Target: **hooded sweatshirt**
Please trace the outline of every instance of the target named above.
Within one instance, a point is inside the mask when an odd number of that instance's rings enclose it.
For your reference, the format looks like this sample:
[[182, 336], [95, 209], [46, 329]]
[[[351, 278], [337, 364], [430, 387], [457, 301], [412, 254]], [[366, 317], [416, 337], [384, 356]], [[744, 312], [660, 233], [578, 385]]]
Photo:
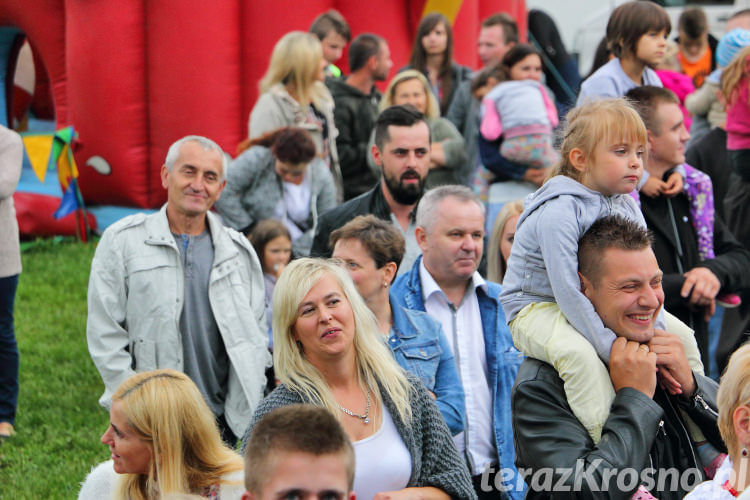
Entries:
[[[644, 218], [632, 197], [626, 194], [607, 196], [588, 188], [569, 177], [558, 174], [525, 199], [523, 213], [519, 218], [500, 298], [508, 323], [527, 305], [540, 302], [556, 302], [571, 325], [592, 344], [603, 361], [608, 363], [611, 346], [617, 335], [604, 326], [590, 301], [580, 290], [580, 283], [578, 275], [578, 241], [596, 220], [611, 215], [618, 215], [637, 222], [642, 228], [647, 227]], [[664, 329], [664, 321], [660, 310], [656, 328]]]

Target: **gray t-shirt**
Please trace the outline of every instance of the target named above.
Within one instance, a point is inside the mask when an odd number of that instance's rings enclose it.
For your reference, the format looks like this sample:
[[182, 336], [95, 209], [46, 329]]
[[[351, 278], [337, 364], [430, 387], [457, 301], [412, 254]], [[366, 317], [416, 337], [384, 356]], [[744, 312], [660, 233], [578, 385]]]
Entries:
[[223, 415], [229, 368], [229, 360], [223, 340], [220, 334], [210, 305], [208, 291], [210, 274], [214, 257], [214, 250], [209, 231], [207, 229], [198, 236], [173, 234], [181, 255], [185, 280], [185, 292], [183, 308], [180, 318], [180, 327], [184, 359], [184, 373], [194, 381], [211, 409], [216, 416]]

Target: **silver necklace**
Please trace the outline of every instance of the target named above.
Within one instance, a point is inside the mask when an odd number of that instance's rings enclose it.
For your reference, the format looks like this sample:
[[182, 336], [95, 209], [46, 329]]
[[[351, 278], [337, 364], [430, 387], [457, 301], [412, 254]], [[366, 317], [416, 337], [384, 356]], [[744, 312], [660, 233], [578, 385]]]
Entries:
[[370, 420], [369, 415], [371, 404], [370, 392], [369, 389], [366, 393], [366, 409], [364, 415], [357, 414], [351, 411], [337, 403], [337, 404], [341, 411], [350, 416], [357, 418], [362, 419], [364, 424], [369, 424]]

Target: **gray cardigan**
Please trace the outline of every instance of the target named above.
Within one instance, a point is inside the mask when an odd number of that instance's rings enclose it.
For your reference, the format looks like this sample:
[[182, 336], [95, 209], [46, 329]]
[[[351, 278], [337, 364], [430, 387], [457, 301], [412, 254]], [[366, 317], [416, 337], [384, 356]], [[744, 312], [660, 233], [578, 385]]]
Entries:
[[[275, 159], [270, 150], [262, 146], [255, 146], [245, 151], [230, 164], [227, 173], [227, 183], [216, 205], [226, 224], [238, 230], [243, 230], [264, 219], [276, 217], [275, 210], [284, 195], [282, 182], [275, 170]], [[308, 256], [318, 216], [336, 206], [336, 194], [332, 175], [323, 161], [319, 158], [314, 158], [308, 166], [307, 171], [311, 190], [310, 205], [310, 215], [308, 219], [308, 230], [293, 243], [293, 249], [296, 256]]]
[[[413, 376], [407, 374], [412, 385], [411, 400], [412, 421], [408, 425], [401, 421], [395, 406], [381, 386], [380, 390], [384, 405], [390, 413], [399, 434], [410, 453], [412, 462], [412, 471], [407, 487], [436, 487], [455, 499], [476, 499], [468, 469], [457, 450], [446, 425], [436, 405], [421, 382]], [[305, 400], [282, 383], [260, 403], [242, 440], [242, 451], [243, 455], [252, 430], [257, 422], [264, 416], [277, 408], [293, 404], [313, 403]]]
[[19, 246], [19, 231], [13, 201], [13, 196], [20, 178], [23, 158], [23, 145], [20, 135], [12, 130], [0, 125], [0, 278], [18, 275], [21, 271], [21, 262]]

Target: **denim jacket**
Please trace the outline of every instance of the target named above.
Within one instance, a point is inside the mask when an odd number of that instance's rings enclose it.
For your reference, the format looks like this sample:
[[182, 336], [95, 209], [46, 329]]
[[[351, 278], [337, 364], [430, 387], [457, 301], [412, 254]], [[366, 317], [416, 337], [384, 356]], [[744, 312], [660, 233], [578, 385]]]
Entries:
[[[511, 412], [511, 391], [519, 368], [524, 358], [514, 346], [501, 305], [498, 300], [501, 288], [499, 284], [487, 282], [488, 290], [486, 294], [479, 288], [477, 292], [486, 352], [489, 383], [493, 397], [493, 416], [494, 438], [500, 469], [513, 472], [503, 474], [503, 484], [508, 490], [509, 496], [515, 500], [524, 499], [525, 484], [518, 474], [514, 463], [515, 457]], [[409, 272], [398, 277], [391, 290], [392, 301], [410, 309], [425, 311], [419, 268], [422, 257], [420, 256]]]
[[464, 394], [452, 352], [442, 330], [440, 323], [424, 312], [407, 309], [392, 302], [391, 306], [393, 317], [393, 326], [389, 334], [388, 343], [398, 364], [407, 371], [419, 378], [428, 390], [435, 394], [437, 405], [451, 433], [455, 435], [464, 430], [465, 407]]

